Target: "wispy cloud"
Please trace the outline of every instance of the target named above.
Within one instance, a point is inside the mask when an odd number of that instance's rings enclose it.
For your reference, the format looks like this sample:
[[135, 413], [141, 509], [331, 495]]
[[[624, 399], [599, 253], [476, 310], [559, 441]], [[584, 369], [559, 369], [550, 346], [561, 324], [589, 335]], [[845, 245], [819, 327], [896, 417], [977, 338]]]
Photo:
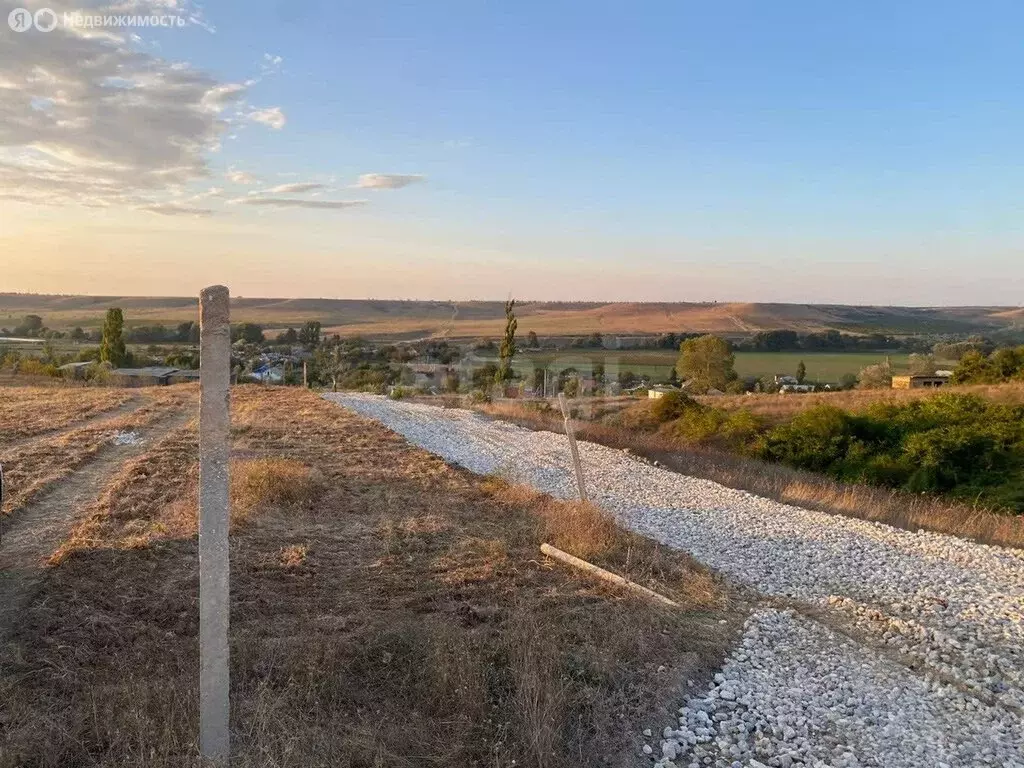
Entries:
[[296, 182], [283, 184], [263, 190], [258, 193], [273, 194], [297, 194], [327, 189], [325, 184], [316, 182]]
[[140, 210], [167, 216], [208, 216], [213, 214], [213, 210], [175, 203], [158, 203], [150, 205], [141, 206]]
[[415, 183], [424, 182], [427, 177], [417, 174], [393, 174], [369, 173], [360, 175], [358, 182], [354, 186], [355, 188], [376, 189], [398, 189]]
[[265, 125], [275, 130], [281, 130], [286, 123], [286, 117], [280, 107], [270, 107], [249, 112], [246, 116], [249, 120]]
[[[0, 198], [45, 205], [76, 203], [91, 206], [121, 205], [135, 207], [158, 204], [174, 190], [209, 175], [207, 154], [216, 151], [231, 115], [244, 101], [247, 84], [222, 82], [187, 63], [166, 61], [142, 50], [129, 37], [107, 30], [85, 30], [59, 25], [47, 34], [6, 34], [0, 52]], [[170, 0], [131, 0], [132, 12], [167, 13]], [[16, 5], [12, 0], [0, 0], [0, 19]], [[177, 3], [195, 24], [202, 20], [183, 3]]]
[[318, 209], [342, 209], [367, 205], [367, 200], [353, 200], [339, 201], [268, 197], [250, 196], [229, 201], [233, 204], [274, 207], [288, 207]]
[[280, 71], [283, 59], [280, 55], [275, 55], [268, 53], [264, 53], [263, 57], [260, 63], [261, 71], [261, 75], [264, 76], [275, 74]]
[[258, 183], [257, 177], [250, 173], [245, 171], [230, 169], [225, 176], [233, 183], [243, 185], [253, 185]]

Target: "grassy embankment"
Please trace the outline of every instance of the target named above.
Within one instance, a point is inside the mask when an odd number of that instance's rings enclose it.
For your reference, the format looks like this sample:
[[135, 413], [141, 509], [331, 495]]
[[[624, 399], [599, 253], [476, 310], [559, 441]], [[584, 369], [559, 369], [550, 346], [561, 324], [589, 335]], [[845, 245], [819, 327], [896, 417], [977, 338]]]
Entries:
[[[1011, 384], [992, 387], [969, 387], [949, 398], [949, 393], [835, 393], [811, 398], [771, 395], [703, 399], [703, 403], [674, 409], [659, 401], [614, 402], [610, 408], [583, 400], [575, 401], [581, 438], [620, 448], [628, 448], [680, 471], [788, 503], [886, 523], [911, 530], [923, 528], [1005, 545], [1024, 546], [1024, 515], [1007, 514], [1006, 508], [1019, 508], [1021, 500], [1024, 386]], [[481, 407], [485, 412], [532, 427], [561, 431], [561, 417], [552, 408], [516, 401], [506, 401]]]

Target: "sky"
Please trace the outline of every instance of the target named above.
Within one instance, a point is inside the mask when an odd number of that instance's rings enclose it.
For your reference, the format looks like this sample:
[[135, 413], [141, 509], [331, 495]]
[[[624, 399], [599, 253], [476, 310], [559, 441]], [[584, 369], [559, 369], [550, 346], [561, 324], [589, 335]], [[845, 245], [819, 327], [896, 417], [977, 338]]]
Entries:
[[[0, 291], [189, 296], [208, 284], [226, 283], [235, 295], [364, 298], [722, 301], [928, 305], [1020, 305], [1024, 294], [1024, 92], [1024, 6], [1017, 2], [762, 2], [482, 2], [478, 0], [423, 2], [121, 0], [115, 5], [0, 0]], [[1, 21], [18, 7], [36, 11], [53, 9], [57, 28], [16, 31]], [[74, 26], [76, 16], [160, 16], [169, 26]]]

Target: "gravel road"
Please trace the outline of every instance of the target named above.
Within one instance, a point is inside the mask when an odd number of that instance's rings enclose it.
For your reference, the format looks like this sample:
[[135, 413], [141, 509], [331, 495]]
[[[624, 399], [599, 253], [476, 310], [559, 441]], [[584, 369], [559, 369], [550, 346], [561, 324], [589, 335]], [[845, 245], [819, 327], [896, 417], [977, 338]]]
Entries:
[[[651, 745], [652, 757], [664, 766], [907, 766], [1024, 766], [1024, 553], [932, 533], [903, 531], [880, 524], [809, 511], [658, 468], [620, 451], [583, 441], [579, 447], [591, 498], [626, 526], [690, 553], [702, 562], [790, 608], [767, 607], [751, 616], [741, 645], [728, 660], [711, 691], [681, 705], [678, 723], [668, 724]], [[416, 445], [479, 474], [496, 473], [560, 497], [573, 497], [575, 488], [565, 436], [531, 431], [471, 413], [364, 395], [331, 395], [325, 397], [389, 427]]]

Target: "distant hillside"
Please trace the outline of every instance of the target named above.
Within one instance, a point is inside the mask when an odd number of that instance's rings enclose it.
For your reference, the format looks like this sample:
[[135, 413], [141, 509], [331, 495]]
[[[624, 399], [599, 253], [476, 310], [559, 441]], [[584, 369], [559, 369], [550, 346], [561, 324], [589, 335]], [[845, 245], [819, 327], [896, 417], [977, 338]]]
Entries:
[[[833, 329], [851, 333], [993, 333], [1024, 328], [1024, 308], [1004, 307], [921, 308], [757, 303], [668, 303], [526, 302], [517, 305], [521, 335], [533, 331], [541, 335], [578, 335], [594, 333], [630, 335], [675, 332], [751, 333], [762, 330], [789, 329], [806, 332]], [[464, 302], [322, 299], [235, 298], [232, 303], [232, 319], [237, 322], [256, 322], [273, 329], [317, 319], [331, 332], [372, 337], [471, 337], [500, 335], [504, 321], [502, 301]], [[174, 297], [115, 297], [0, 294], [0, 327], [14, 328], [25, 314], [40, 314], [48, 327], [58, 328], [99, 327], [106, 307], [123, 307], [129, 325], [174, 324], [197, 318], [197, 299]]]

